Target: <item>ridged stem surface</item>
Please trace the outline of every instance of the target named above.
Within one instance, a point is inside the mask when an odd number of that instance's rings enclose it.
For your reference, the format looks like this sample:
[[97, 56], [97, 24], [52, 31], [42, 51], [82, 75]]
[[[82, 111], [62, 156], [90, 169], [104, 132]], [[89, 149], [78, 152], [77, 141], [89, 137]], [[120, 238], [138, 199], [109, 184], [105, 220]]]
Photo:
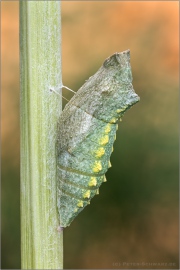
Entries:
[[61, 100], [60, 96], [49, 90], [53, 87], [57, 92], [61, 85], [61, 31], [60, 8], [60, 1], [20, 1], [20, 59], [21, 109], [20, 115], [21, 119], [21, 223], [21, 253], [22, 269], [63, 269], [63, 232], [59, 233], [57, 229], [59, 222], [58, 214], [56, 204], [56, 154], [57, 122], [61, 111]]

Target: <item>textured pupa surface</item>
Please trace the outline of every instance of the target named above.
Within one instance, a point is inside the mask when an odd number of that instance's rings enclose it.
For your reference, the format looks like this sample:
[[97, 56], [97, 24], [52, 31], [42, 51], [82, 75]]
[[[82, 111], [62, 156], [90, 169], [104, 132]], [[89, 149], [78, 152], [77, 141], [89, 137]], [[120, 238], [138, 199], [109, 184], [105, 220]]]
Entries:
[[139, 97], [135, 92], [132, 85], [132, 76], [130, 62], [130, 51], [128, 50], [123, 52], [114, 54], [107, 59], [96, 73], [85, 82], [85, 83], [77, 92], [65, 107], [59, 119], [57, 147], [57, 204], [60, 217], [60, 226], [64, 228], [70, 225], [74, 218], [89, 204], [91, 199], [99, 192], [99, 188], [102, 183], [106, 181], [105, 174], [110, 166], [110, 157], [113, 150], [113, 144], [115, 140], [118, 120], [123, 116], [126, 110], [139, 101]]

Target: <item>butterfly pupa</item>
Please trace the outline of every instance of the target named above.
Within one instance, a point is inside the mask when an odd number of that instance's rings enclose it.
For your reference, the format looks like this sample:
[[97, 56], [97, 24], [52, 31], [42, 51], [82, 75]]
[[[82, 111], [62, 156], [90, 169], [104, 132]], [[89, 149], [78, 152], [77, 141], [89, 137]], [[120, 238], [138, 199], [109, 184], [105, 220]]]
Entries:
[[89, 204], [91, 199], [99, 192], [99, 188], [102, 183], [106, 181], [105, 174], [110, 166], [110, 159], [116, 134], [118, 120], [122, 118], [126, 110], [127, 110], [141, 99], [135, 92], [132, 85], [132, 76], [130, 62], [130, 50], [119, 53], [116, 53], [109, 57], [105, 61], [98, 71], [92, 77], [91, 76], [66, 105], [60, 117], [58, 125], [57, 154], [57, 205], [60, 218], [60, 227], [63, 228], [69, 226], [76, 216]]

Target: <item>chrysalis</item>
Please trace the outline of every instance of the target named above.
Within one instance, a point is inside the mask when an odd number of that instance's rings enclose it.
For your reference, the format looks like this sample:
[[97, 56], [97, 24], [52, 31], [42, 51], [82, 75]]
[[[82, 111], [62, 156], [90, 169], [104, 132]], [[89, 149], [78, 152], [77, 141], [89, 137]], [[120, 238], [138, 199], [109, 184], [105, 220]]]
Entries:
[[130, 51], [128, 50], [121, 53], [116, 53], [109, 57], [95, 74], [86, 81], [65, 107], [59, 119], [57, 147], [57, 204], [60, 217], [60, 228], [68, 227], [75, 217], [89, 204], [91, 199], [99, 192], [99, 188], [102, 183], [106, 181], [105, 174], [110, 166], [110, 157], [112, 152], [118, 126], [117, 122], [124, 114], [126, 110], [139, 101], [139, 97], [134, 91], [132, 84], [132, 78], [130, 62]]

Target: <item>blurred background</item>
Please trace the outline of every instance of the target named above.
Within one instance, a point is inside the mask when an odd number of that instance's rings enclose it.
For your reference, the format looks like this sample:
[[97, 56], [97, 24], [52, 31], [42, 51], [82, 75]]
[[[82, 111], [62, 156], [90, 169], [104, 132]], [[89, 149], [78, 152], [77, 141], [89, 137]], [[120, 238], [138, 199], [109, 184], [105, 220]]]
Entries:
[[[64, 268], [85, 268], [154, 269], [179, 269], [178, 260], [178, 136], [178, 63], [179, 56], [178, 31], [178, 2], [162, 1], [120, 2], [96, 1], [71, 1], [62, 1], [62, 54], [63, 84], [76, 91], [84, 82], [88, 78], [96, 72], [106, 58], [115, 52], [120, 52], [127, 49], [131, 49], [131, 60], [134, 89], [141, 99], [139, 103], [126, 113], [120, 124], [111, 159], [112, 167], [106, 175], [108, 181], [101, 186], [100, 195], [95, 197], [90, 204], [73, 222], [71, 226], [64, 231]], [[2, 204], [2, 269], [20, 269], [20, 214], [19, 207], [20, 203], [19, 138], [19, 20], [18, 1], [5, 1], [1, 3], [2, 41], [2, 158], [2, 188], [1, 192]], [[69, 93], [65, 89], [63, 95], [70, 99]]]

